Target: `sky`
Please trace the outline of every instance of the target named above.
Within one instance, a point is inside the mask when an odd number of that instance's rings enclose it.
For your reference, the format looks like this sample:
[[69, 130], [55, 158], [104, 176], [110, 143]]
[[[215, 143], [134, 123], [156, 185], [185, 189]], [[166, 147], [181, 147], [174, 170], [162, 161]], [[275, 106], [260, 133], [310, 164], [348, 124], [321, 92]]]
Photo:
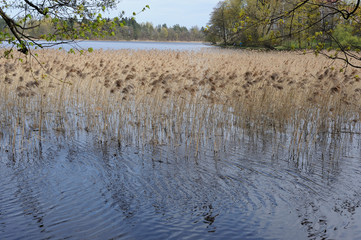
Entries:
[[195, 26], [204, 27], [209, 23], [210, 15], [214, 8], [220, 0], [121, 0], [117, 11], [111, 11], [110, 13], [112, 17], [119, 16], [119, 12], [123, 10], [125, 11], [125, 16], [132, 16], [132, 13], [141, 11], [147, 4], [151, 7], [144, 12], [140, 13], [136, 16], [137, 23], [151, 22], [155, 26], [159, 24], [166, 24], [171, 27], [176, 24], [189, 28]]

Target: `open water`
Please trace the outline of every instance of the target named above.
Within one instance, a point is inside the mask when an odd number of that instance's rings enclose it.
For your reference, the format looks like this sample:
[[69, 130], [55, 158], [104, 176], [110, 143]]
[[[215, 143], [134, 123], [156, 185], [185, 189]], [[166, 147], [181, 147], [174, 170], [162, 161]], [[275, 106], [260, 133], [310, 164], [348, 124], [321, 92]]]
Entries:
[[[86, 50], [92, 48], [95, 50], [103, 49], [104, 50], [118, 50], [122, 49], [141, 50], [166, 50], [189, 51], [197, 51], [203, 49], [214, 48], [214, 46], [205, 43], [193, 42], [163, 42], [141, 41], [81, 41], [71, 42], [64, 44], [55, 44], [52, 42], [38, 41], [38, 43], [42, 44], [44, 48], [49, 47], [59, 49], [57, 48], [61, 48], [67, 51], [71, 49], [78, 50]], [[2, 46], [4, 47], [8, 46], [5, 42]]]
[[[361, 239], [361, 195], [361, 149], [360, 140], [343, 134], [335, 143], [324, 145], [320, 144], [314, 158], [308, 160], [294, 159], [281, 146], [275, 151], [272, 136], [251, 137], [246, 134], [236, 141], [227, 140], [222, 148], [216, 150], [213, 145], [203, 146], [196, 158], [192, 147], [147, 144], [140, 146], [132, 144], [117, 145], [97, 140], [90, 132], [67, 137], [61, 135], [43, 136], [41, 141], [24, 143], [25, 151], [20, 149], [14, 154], [6, 141], [2, 141], [0, 151], [0, 239], [188, 239]], [[287, 135], [281, 137], [278, 141], [287, 143]], [[348, 143], [341, 147], [341, 141]], [[333, 155], [340, 155], [336, 160]]]

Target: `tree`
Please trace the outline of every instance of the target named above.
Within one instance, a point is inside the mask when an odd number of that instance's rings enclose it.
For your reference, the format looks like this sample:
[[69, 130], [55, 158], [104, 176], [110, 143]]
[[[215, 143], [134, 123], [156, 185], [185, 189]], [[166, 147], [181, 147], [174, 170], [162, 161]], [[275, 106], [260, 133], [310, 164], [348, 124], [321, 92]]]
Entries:
[[[115, 23], [118, 19], [109, 23], [103, 18], [101, 13], [116, 7], [117, 0], [105, 0], [101, 1], [91, 0], [27, 0], [20, 1], [16, 0], [5, 0], [0, 2], [0, 15], [2, 19], [1, 23], [5, 23], [5, 27], [1, 28], [0, 33], [0, 42], [6, 41], [17, 48], [21, 52], [25, 54], [29, 52], [31, 46], [41, 47], [39, 48], [56, 45], [82, 37], [89, 33], [101, 36], [109, 33], [103, 30], [104, 24], [110, 24], [110, 29], [115, 28]], [[41, 37], [49, 42], [45, 44], [40, 44], [35, 37], [30, 34], [31, 30], [36, 30], [44, 31]], [[44, 23], [48, 26], [46, 30], [40, 28], [45, 26]], [[10, 54], [11, 50], [6, 53]]]
[[346, 62], [346, 64], [354, 67], [361, 68], [361, 13], [360, 4], [361, 0], [344, 1], [338, 0], [224, 0], [218, 4], [212, 13], [209, 27], [206, 32], [208, 41], [217, 42], [223, 39], [223, 44], [232, 44], [239, 42], [246, 46], [260, 46], [272, 49], [276, 47], [291, 48], [309, 49], [318, 54], [322, 54], [334, 59], [340, 59]]
[[[275, 26], [279, 34], [263, 35], [262, 41], [270, 41], [277, 42], [277, 40], [283, 41], [288, 39], [294, 42], [298, 42], [298, 47], [309, 49], [318, 54], [322, 54], [333, 59], [343, 60], [346, 64], [357, 68], [361, 68], [361, 57], [360, 53], [361, 49], [359, 35], [361, 19], [360, 0], [352, 1], [328, 0], [293, 0], [287, 1], [283, 0], [281, 11], [276, 11], [272, 14], [266, 14], [264, 18], [260, 19], [261, 24], [270, 28]], [[273, 1], [264, 2], [266, 9], [272, 9], [279, 1], [274, 2]], [[344, 34], [340, 34], [341, 29]], [[293, 42], [292, 47], [296, 46]], [[280, 25], [280, 22], [282, 27], [276, 27]]]
[[[307, 40], [309, 44], [313, 42], [317, 43], [313, 49], [316, 54], [322, 54], [333, 59], [343, 60], [346, 64], [356, 68], [361, 68], [361, 44], [360, 46], [361, 41], [354, 36], [359, 35], [361, 23], [361, 13], [360, 6], [361, 0], [352, 1], [328, 0], [303, 0], [299, 1], [295, 1], [282, 11], [282, 13], [277, 16], [268, 19], [269, 23], [272, 24], [282, 19], [286, 19], [291, 22], [287, 35], [292, 35], [307, 32], [311, 29], [317, 28], [318, 30], [308, 36]], [[306, 10], [310, 11], [310, 9], [318, 14], [312, 20], [304, 23], [300, 28], [292, 28], [296, 16]], [[340, 34], [340, 26], [343, 26], [345, 30], [345, 34]], [[348, 36], [349, 40], [344, 39]]]
[[225, 11], [227, 3], [226, 1], [222, 2], [219, 2], [217, 6], [213, 10], [211, 17], [210, 23], [211, 27], [209, 29], [209, 34], [207, 34], [213, 38], [216, 36], [222, 39], [225, 46], [226, 44], [227, 46], [227, 41], [229, 33], [229, 28], [226, 16], [226, 11]]
[[168, 31], [166, 26], [165, 23], [161, 29], [160, 35], [161, 35], [162, 40], [167, 40], [168, 36]]

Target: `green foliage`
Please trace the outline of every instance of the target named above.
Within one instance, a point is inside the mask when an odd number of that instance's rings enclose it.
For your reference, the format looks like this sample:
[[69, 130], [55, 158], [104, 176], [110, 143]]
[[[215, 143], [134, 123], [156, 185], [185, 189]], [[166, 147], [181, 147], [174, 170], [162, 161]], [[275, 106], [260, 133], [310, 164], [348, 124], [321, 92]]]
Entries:
[[[30, 48], [31, 44], [41, 48], [52, 45], [84, 37], [89, 33], [98, 36], [112, 35], [112, 31], [107, 32], [103, 29], [115, 24], [114, 20], [107, 21], [100, 12], [116, 7], [117, 1], [113, 0], [96, 1], [94, 0], [84, 0], [78, 3], [77, 1], [60, 1], [56, 0], [42, 1], [27, 1], [5, 0], [0, 2], [0, 14], [1, 18], [0, 25], [0, 42], [5, 41], [14, 46], [20, 51], [27, 54]], [[37, 40], [41, 38], [49, 42], [49, 44], [39, 44]], [[17, 17], [12, 17], [13, 14]]]
[[214, 9], [211, 15], [210, 25], [206, 28], [206, 39], [209, 41], [214, 43], [220, 40], [222, 40], [225, 45], [229, 43], [233, 43], [234, 38], [242, 27], [242, 23], [241, 22], [243, 18], [242, 12], [243, 0], [229, 0], [227, 1], [219, 2], [217, 6]]
[[361, 47], [361, 38], [358, 36], [353, 34], [353, 27], [349, 25], [343, 24], [339, 24], [335, 29], [333, 34], [336, 39], [338, 40], [341, 45], [347, 48], [349, 47], [352, 48], [356, 48], [360, 49]]
[[346, 20], [342, 14], [349, 13], [350, 9], [355, 9], [353, 3], [347, 2], [337, 2], [333, 3], [327, 2], [321, 4], [318, 0], [301, 1], [295, 0], [286, 1], [270, 0], [224, 0], [219, 3], [212, 12], [209, 24], [206, 30], [206, 40], [213, 43], [221, 43], [227, 45], [246, 46], [285, 49], [312, 49], [316, 51], [316, 54], [326, 49], [330, 50], [342, 46], [342, 50], [353, 50], [360, 51], [361, 25], [359, 20], [361, 16], [360, 8], [349, 16]]
[[[69, 19], [59, 24], [59, 19], [35, 20], [30, 21], [32, 26], [39, 26], [25, 31], [26, 34], [32, 36], [36, 39], [43, 39], [51, 42], [56, 41], [66, 41], [72, 39], [65, 35], [50, 34], [66, 26], [71, 26], [76, 29], [80, 28], [84, 30], [74, 33], [73, 37], [78, 39], [97, 40], [103, 39], [106, 40], [143, 40], [166, 41], [204, 41], [204, 28], [200, 29], [197, 27], [193, 27], [189, 29], [178, 24], [168, 28], [166, 24], [155, 26], [149, 22], [139, 24], [135, 19], [126, 17], [121, 19], [117, 17], [118, 18], [110, 19], [104, 18], [100, 27], [97, 20], [94, 20], [95, 22], [88, 20], [80, 20]], [[34, 45], [31, 41], [28, 45]], [[41, 47], [41, 43], [37, 46]]]

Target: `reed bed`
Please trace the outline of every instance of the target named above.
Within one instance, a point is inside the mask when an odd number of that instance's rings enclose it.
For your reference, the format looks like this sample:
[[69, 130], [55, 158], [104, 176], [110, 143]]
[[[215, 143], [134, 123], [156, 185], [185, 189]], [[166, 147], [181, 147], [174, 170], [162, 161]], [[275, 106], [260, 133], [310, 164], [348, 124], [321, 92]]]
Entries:
[[[322, 140], [329, 142], [330, 138], [344, 134], [359, 134], [361, 103], [361, 70], [351, 69], [341, 72], [342, 64], [325, 58], [286, 52], [250, 52], [226, 50], [218, 50], [194, 52], [164, 51], [134, 51], [130, 50], [98, 51], [81, 55], [77, 55], [55, 50], [39, 50], [37, 59], [41, 64], [30, 58], [22, 62], [17, 59], [0, 59], [0, 139], [4, 149], [26, 149], [27, 144], [34, 139], [40, 140], [48, 133], [55, 133], [70, 137], [80, 133], [90, 133], [101, 142], [115, 143], [119, 146], [126, 144], [146, 145], [191, 146], [195, 155], [205, 147], [211, 145], [215, 153], [225, 141], [234, 141], [245, 136], [262, 136], [266, 134], [273, 134], [276, 147], [286, 148], [292, 158], [299, 158], [300, 154], [310, 152], [315, 142]], [[279, 136], [287, 136], [287, 141], [280, 143]]]

